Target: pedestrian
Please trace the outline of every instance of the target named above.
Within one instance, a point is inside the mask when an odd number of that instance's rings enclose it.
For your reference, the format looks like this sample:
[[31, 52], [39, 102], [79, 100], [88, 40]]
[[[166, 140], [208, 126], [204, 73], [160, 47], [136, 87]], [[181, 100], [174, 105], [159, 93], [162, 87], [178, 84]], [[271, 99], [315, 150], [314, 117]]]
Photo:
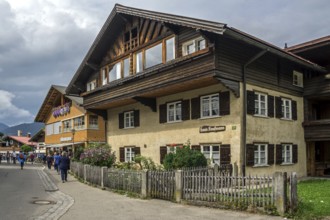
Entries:
[[13, 164], [16, 164], [16, 158], [17, 156], [15, 151], [13, 151], [12, 156]]
[[46, 160], [47, 158], [45, 154], [42, 155], [43, 164], [46, 164]]
[[61, 172], [61, 176], [62, 182], [63, 184], [66, 180], [67, 182], [67, 173], [70, 168], [70, 159], [68, 157], [66, 152], [62, 152], [62, 156], [59, 161], [59, 167]]
[[51, 168], [53, 162], [53, 158], [51, 154], [49, 153], [47, 156], [46, 160], [47, 162], [48, 169], [52, 169]]
[[2, 161], [2, 153], [0, 153], [0, 165]]
[[6, 158], [8, 165], [10, 162], [10, 155], [9, 151], [7, 151]]
[[35, 155], [32, 153], [30, 156], [31, 163], [33, 164], [34, 162]]
[[18, 159], [20, 163], [21, 169], [23, 169], [26, 158], [23, 152], [21, 151], [20, 151]]
[[60, 163], [61, 155], [59, 153], [55, 152], [54, 159], [54, 168], [57, 172], [59, 175], [59, 161]]

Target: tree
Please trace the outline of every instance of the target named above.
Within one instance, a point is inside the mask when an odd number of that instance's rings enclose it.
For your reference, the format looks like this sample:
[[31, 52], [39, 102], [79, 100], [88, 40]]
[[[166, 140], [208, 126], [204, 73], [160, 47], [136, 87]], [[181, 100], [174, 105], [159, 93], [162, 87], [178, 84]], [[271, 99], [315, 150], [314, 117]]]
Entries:
[[25, 152], [23, 153], [27, 153], [34, 150], [33, 149], [31, 146], [27, 145], [26, 146], [25, 144], [21, 146], [21, 151]]

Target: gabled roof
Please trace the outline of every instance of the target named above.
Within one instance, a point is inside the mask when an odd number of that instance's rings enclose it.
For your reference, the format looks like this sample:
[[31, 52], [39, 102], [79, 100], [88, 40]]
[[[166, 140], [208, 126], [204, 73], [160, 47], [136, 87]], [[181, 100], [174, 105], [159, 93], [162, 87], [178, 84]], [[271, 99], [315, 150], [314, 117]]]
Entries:
[[129, 15], [143, 18], [153, 20], [167, 24], [186, 27], [222, 35], [228, 35], [236, 39], [244, 41], [246, 43], [251, 44], [269, 52], [296, 62], [300, 63], [300, 64], [318, 71], [324, 71], [323, 68], [311, 62], [264, 41], [238, 30], [234, 28], [227, 27], [227, 24], [216, 22], [170, 14], [146, 10], [134, 8], [116, 4], [97, 36], [82, 62], [73, 77], [66, 90], [66, 94], [79, 94], [82, 92], [79, 85], [79, 80], [87, 77], [96, 70], [94, 68], [99, 66], [101, 61], [107, 50], [106, 45], [111, 44], [115, 37], [115, 33], [124, 25], [125, 19], [123, 19], [121, 15]]
[[[43, 103], [40, 108], [38, 113], [35, 119], [35, 122], [45, 122], [52, 109], [55, 107], [54, 104], [57, 99], [59, 96], [60, 95], [65, 95], [66, 93], [65, 94], [66, 86], [52, 85], [49, 90], [45, 98]], [[64, 96], [79, 105], [82, 105], [83, 101], [84, 100], [80, 97], [72, 96]]]
[[8, 136], [8, 138], [12, 139], [20, 143], [32, 146], [37, 145], [37, 143], [35, 142], [30, 142], [30, 138], [32, 137], [15, 136]]
[[323, 37], [309, 41], [299, 44], [286, 48], [284, 49], [287, 51], [293, 52], [296, 53], [312, 49], [316, 47], [320, 47], [325, 45], [329, 45], [330, 43], [330, 35]]

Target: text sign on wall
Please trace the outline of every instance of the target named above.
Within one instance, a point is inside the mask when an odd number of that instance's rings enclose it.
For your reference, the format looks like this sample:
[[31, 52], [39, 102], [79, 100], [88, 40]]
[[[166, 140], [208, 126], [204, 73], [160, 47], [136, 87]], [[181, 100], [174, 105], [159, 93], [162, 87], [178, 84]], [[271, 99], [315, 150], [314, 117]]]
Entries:
[[209, 126], [205, 125], [207, 126], [201, 126], [200, 129], [200, 133], [216, 132], [226, 131], [224, 130], [226, 130], [226, 126]]
[[71, 141], [72, 139], [72, 137], [61, 137], [60, 140], [62, 142], [67, 141]]

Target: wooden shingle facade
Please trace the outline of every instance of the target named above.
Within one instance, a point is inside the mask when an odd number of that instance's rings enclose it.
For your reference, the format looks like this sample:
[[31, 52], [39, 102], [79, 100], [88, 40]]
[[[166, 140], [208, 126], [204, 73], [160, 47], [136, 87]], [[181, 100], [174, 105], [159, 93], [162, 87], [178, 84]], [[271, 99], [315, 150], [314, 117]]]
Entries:
[[255, 174], [261, 171], [270, 173], [277, 170], [296, 171], [301, 176], [306, 175], [306, 147], [302, 123], [304, 119], [304, 107], [303, 103], [304, 86], [298, 83], [294, 76], [305, 77], [324, 73], [325, 69], [311, 62], [252, 36], [221, 23], [138, 9], [119, 5], [115, 6], [67, 88], [66, 93], [70, 95], [80, 95], [83, 99], [83, 107], [87, 110], [103, 116], [107, 121], [107, 141], [116, 152], [119, 160], [130, 162], [137, 153], [151, 158], [160, 164], [165, 154], [172, 152], [178, 147], [188, 142], [194, 148], [202, 151], [211, 163], [226, 164], [236, 164], [240, 173]]

